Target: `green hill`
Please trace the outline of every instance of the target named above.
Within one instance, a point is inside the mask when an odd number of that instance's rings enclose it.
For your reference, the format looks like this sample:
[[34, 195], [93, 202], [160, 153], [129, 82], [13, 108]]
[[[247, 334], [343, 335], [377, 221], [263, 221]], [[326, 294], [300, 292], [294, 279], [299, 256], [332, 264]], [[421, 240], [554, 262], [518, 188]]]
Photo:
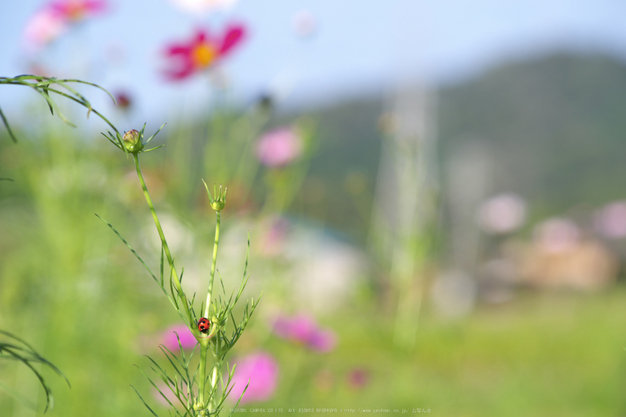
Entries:
[[563, 210], [579, 204], [597, 204], [626, 196], [626, 65], [606, 56], [579, 56], [559, 54], [528, 61], [511, 63], [489, 72], [480, 78], [465, 84], [441, 91], [439, 114], [439, 132], [442, 155], [446, 156], [456, 146], [467, 137], [478, 137], [487, 142], [493, 152], [495, 168], [494, 185], [497, 190], [515, 190], [528, 197], [534, 205], [544, 206], [546, 211]]
[[[528, 198], [534, 213], [538, 215], [553, 215], [577, 206], [595, 206], [608, 201], [626, 197], [626, 65], [613, 58], [597, 55], [554, 54], [529, 60], [507, 63], [464, 83], [440, 89], [438, 93], [437, 136], [441, 166], [445, 166], [455, 149], [477, 139], [486, 145], [493, 167], [492, 192], [514, 191]], [[317, 111], [314, 116], [319, 122], [320, 152], [313, 161], [311, 175], [325, 183], [333, 207], [322, 214], [303, 208], [310, 215], [321, 216], [332, 225], [354, 232], [365, 218], [354, 215], [358, 212], [342, 188], [342, 180], [351, 172], [358, 171], [365, 175], [369, 190], [373, 189], [381, 144], [378, 122], [384, 107], [382, 98], [378, 97], [339, 105]]]

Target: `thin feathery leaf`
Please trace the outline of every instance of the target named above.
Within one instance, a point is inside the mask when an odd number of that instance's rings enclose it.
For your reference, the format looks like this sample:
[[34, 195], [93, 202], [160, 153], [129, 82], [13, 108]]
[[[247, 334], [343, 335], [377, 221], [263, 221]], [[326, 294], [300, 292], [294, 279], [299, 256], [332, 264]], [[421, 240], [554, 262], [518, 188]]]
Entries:
[[[164, 370], [150, 357], [147, 354], [146, 357], [160, 370], [158, 371], [152, 367], [151, 368], [161, 379], [176, 397], [187, 413], [191, 412], [186, 403], [186, 398], [184, 393], [178, 386], [177, 382], [168, 377], [165, 370]], [[151, 378], [146, 375], [146, 374], [141, 368], [137, 367], [148, 380], [150, 383], [170, 405], [174, 408], [174, 405], [169, 399], [154, 382]], [[193, 399], [193, 393], [190, 391], [191, 395]], [[180, 415], [178, 412], [177, 410], [177, 414]], [[182, 381], [181, 386], [182, 388]]]
[[[184, 364], [180, 362], [176, 355], [163, 345], [159, 345], [159, 349], [163, 352], [166, 357], [168, 361], [172, 366], [177, 374], [184, 378], [185, 376], [183, 372], [182, 372], [174, 361], [175, 360], [181, 367], [184, 367]], [[169, 352], [169, 355], [165, 352]], [[174, 359], [173, 361], [172, 358]]]
[[44, 413], [49, 409], [53, 408], [54, 403], [54, 399], [51, 391], [42, 375], [30, 364], [30, 361], [23, 358], [18, 354], [11, 349], [5, 347], [1, 350], [7, 353], [12, 356], [16, 359], [21, 362], [26, 366], [34, 373], [40, 384], [44, 390], [46, 398], [46, 405]]
[[162, 244], [161, 243], [161, 248], [160, 267], [160, 286], [163, 287], [164, 285], [164, 248]]
[[36, 375], [46, 394], [46, 405], [45, 412], [53, 407], [54, 401], [51, 391], [42, 376], [31, 364], [31, 362], [43, 364], [51, 369], [65, 380], [69, 387], [72, 387], [67, 377], [53, 364], [42, 356], [37, 353], [31, 345], [19, 337], [7, 331], [0, 330], [1, 334], [20, 343], [25, 346], [21, 346], [5, 342], [0, 343], [0, 356], [4, 358], [10, 358], [21, 362], [31, 370]]
[[217, 271], [219, 280], [220, 280], [221, 285], [224, 296], [226, 296], [226, 294], [224, 282], [220, 272], [219, 269]]
[[115, 228], [114, 226], [97, 214], [95, 214], [96, 216], [111, 228], [111, 229], [120, 239], [128, 248], [131, 252], [139, 261], [156, 282], [159, 284], [159, 281], [152, 271], [141, 257], [130, 245], [121, 235]]
[[76, 83], [88, 85], [96, 88], [99, 89], [107, 94], [112, 100], [115, 105], [116, 101], [114, 97], [109, 91], [102, 87], [94, 83], [89, 82], [87, 81], [76, 79], [64, 79], [59, 81], [65, 84], [70, 83]]
[[140, 151], [143, 153], [145, 153], [150, 152], [160, 148], [165, 147], [165, 144], [161, 145], [160, 145], [156, 147], [145, 150]]
[[[156, 132], [145, 141], [145, 144], [149, 143], [163, 128], [166, 124], [165, 122]], [[159, 149], [157, 148], [161, 147], [165, 145], [163, 145], [160, 146], [149, 150]], [[145, 128], [145, 123], [144, 125], [144, 129], [142, 129], [142, 134], [143, 136], [143, 131]], [[149, 151], [144, 151], [147, 152]]]
[[154, 416], [159, 417], [146, 402], [138, 391], [134, 386], [130, 385], [139, 397], [142, 402], [144, 405]]
[[107, 134], [101, 132], [102, 135], [106, 138], [114, 145], [120, 149], [124, 150], [124, 147], [119, 143], [119, 139], [114, 138], [112, 134], [111, 133], [107, 131]]
[[0, 109], [0, 118], [1, 118], [10, 137], [14, 143], [17, 143], [17, 138], [13, 132], [1, 108]]
[[[244, 389], [238, 400], [233, 408], [230, 413], [229, 416], [232, 415], [234, 411], [238, 406], [248, 388], [250, 383], [250, 381], [248, 381], [248, 383]], [[223, 402], [225, 398], [221, 401]], [[232, 386], [231, 389], [232, 391]], [[229, 392], [230, 394], [230, 389]], [[234, 388], [234, 385], [233, 386]]]

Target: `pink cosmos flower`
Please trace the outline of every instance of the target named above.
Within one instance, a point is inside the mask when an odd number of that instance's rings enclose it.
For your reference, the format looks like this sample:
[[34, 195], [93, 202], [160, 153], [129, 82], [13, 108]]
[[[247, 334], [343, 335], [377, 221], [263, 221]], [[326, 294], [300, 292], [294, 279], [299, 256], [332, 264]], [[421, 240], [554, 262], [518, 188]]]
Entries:
[[48, 7], [61, 15], [66, 20], [70, 22], [76, 22], [100, 13], [106, 9], [107, 5], [106, 0], [57, 0], [50, 3]]
[[66, 32], [71, 24], [100, 13], [105, 9], [107, 5], [105, 0], [57, 0], [49, 3], [33, 15], [29, 20], [26, 25], [24, 33], [24, 38], [28, 47], [36, 50], [55, 40], [61, 35]]
[[617, 239], [626, 237], [626, 201], [617, 201], [607, 205], [601, 210], [595, 214], [594, 223], [595, 228], [604, 236], [608, 238]]
[[184, 349], [193, 349], [196, 345], [197, 341], [193, 334], [186, 325], [174, 325], [169, 328], [163, 333], [162, 338], [163, 341], [162, 344], [171, 351], [175, 352], [179, 351], [179, 345], [177, 337], [177, 333], [181, 344]]
[[56, 39], [67, 30], [67, 24], [62, 15], [55, 11], [50, 9], [42, 9], [34, 14], [29, 20], [26, 25], [24, 33], [24, 40], [29, 48], [37, 50]]
[[480, 226], [487, 232], [491, 234], [503, 234], [512, 232], [519, 228], [524, 223], [526, 215], [526, 204], [524, 200], [516, 194], [510, 193], [503, 193], [495, 196], [484, 202], [481, 206], [478, 214]]
[[210, 37], [207, 30], [197, 30], [195, 35], [190, 41], [170, 45], [165, 52], [172, 66], [170, 69], [165, 71], [165, 76], [170, 80], [182, 80], [196, 73], [211, 67], [231, 52], [234, 47], [241, 42], [245, 34], [245, 28], [241, 25], [231, 25], [226, 30], [222, 37]]
[[292, 162], [302, 155], [303, 149], [302, 137], [297, 133], [296, 129], [291, 127], [281, 127], [267, 133], [260, 138], [257, 143], [256, 150], [257, 157], [262, 164], [268, 167], [277, 168], [285, 166]]
[[231, 401], [236, 402], [240, 397], [244, 390], [247, 389], [241, 400], [241, 404], [252, 402], [266, 401], [271, 398], [276, 389], [279, 369], [276, 361], [270, 354], [263, 352], [257, 352], [237, 361], [235, 372], [233, 378], [234, 385], [231, 393], [229, 397]]
[[331, 351], [335, 347], [337, 339], [335, 333], [331, 330], [320, 328], [314, 320], [309, 315], [300, 314], [291, 318], [284, 316], [278, 316], [275, 320], [273, 330], [276, 335], [284, 339], [289, 340], [295, 343], [304, 345], [315, 351], [322, 352], [326, 352]]

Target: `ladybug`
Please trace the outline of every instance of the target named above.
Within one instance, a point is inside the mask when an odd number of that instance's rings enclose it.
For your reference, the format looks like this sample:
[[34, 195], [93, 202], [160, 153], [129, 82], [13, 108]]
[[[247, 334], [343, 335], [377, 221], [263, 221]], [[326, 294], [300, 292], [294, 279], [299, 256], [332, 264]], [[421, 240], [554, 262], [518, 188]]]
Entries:
[[203, 317], [198, 322], [198, 328], [201, 333], [207, 333], [209, 329], [211, 323], [210, 322], [208, 319]]

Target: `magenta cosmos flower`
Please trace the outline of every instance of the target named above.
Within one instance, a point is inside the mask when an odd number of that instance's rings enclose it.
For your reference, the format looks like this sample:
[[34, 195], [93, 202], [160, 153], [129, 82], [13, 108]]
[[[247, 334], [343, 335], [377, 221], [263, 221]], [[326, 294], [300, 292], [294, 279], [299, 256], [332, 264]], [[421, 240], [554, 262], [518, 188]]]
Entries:
[[232, 381], [234, 385], [229, 398], [235, 403], [246, 389], [245, 393], [241, 400], [241, 404], [252, 402], [266, 401], [271, 398], [276, 389], [279, 371], [277, 362], [270, 354], [263, 352], [257, 352], [241, 359], [237, 361], [235, 372]]
[[179, 350], [179, 344], [178, 339], [180, 339], [180, 343], [184, 349], [191, 349], [195, 347], [197, 342], [196, 338], [186, 325], [174, 325], [169, 328], [163, 333], [162, 338], [162, 344], [171, 351], [175, 352]]
[[243, 26], [239, 25], [231, 25], [226, 30], [224, 34], [220, 37], [210, 37], [207, 30], [198, 30], [193, 38], [189, 41], [170, 45], [166, 50], [166, 54], [171, 64], [171, 68], [165, 71], [166, 77], [171, 80], [181, 80], [212, 66], [231, 52], [233, 48], [241, 42], [245, 34], [245, 30]]
[[315, 351], [322, 352], [327, 352], [335, 348], [337, 338], [335, 333], [331, 330], [321, 328], [317, 324], [310, 316], [304, 314], [300, 314], [294, 317], [279, 316], [274, 323], [273, 329], [275, 334], [280, 337], [298, 344], [304, 345]]
[[295, 128], [291, 127], [282, 127], [271, 131], [262, 136], [258, 141], [256, 145], [256, 153], [257, 157], [262, 164], [271, 168], [279, 168], [288, 165], [302, 155], [303, 149], [303, 142], [301, 137]]

